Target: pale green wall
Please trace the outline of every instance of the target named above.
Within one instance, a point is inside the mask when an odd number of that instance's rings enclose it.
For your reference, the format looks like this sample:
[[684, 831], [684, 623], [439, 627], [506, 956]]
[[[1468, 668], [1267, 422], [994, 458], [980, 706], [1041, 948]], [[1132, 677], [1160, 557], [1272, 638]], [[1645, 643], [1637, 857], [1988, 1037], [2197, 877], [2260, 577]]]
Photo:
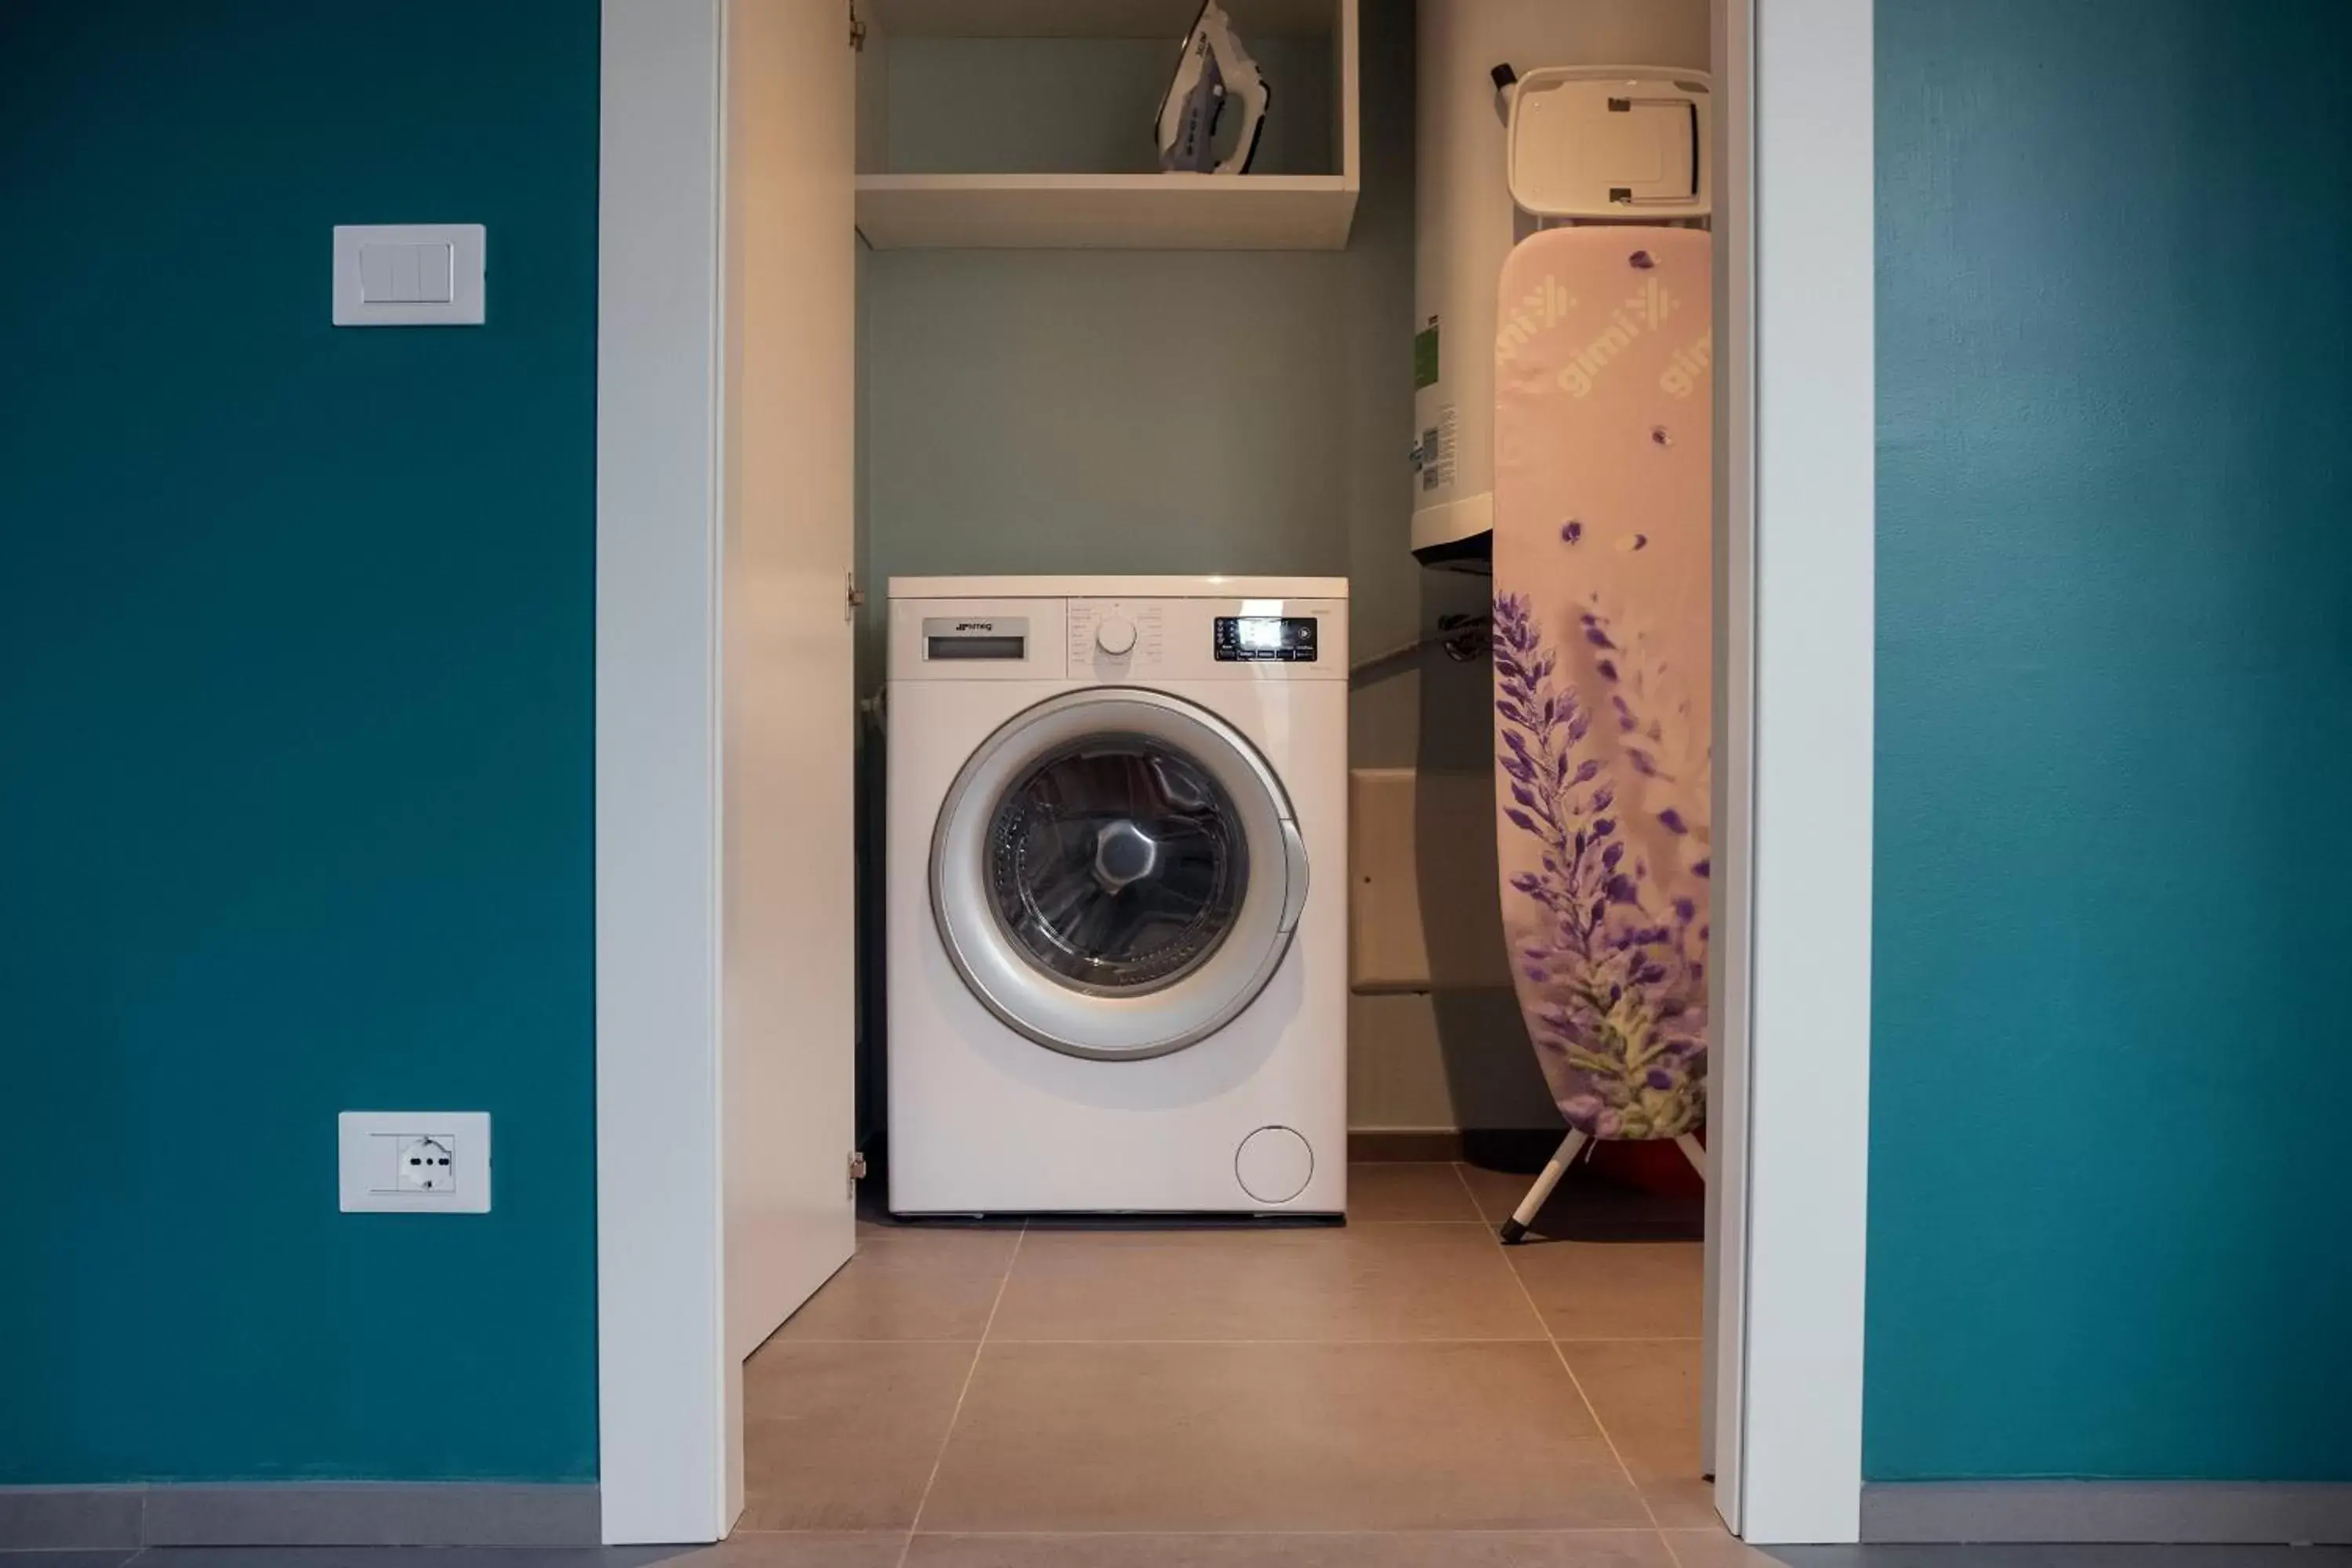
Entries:
[[[1172, 50], [1164, 39], [915, 38], [887, 42], [882, 166], [909, 173], [1157, 172], [1152, 115], [1170, 76]], [[1271, 84], [1269, 109], [1250, 173], [1322, 174], [1336, 172], [1331, 129], [1330, 47], [1327, 39], [1264, 37], [1245, 44]]]
[[[863, 683], [880, 681], [880, 589], [891, 574], [1221, 572], [1347, 575], [1351, 581], [1354, 642], [1360, 657], [1411, 642], [1444, 610], [1484, 607], [1485, 581], [1426, 574], [1409, 554], [1413, 211], [1412, 6], [1408, 0], [1369, 0], [1362, 11], [1364, 188], [1349, 248], [1336, 253], [891, 251], [864, 257], [865, 567], [877, 591], [867, 614]], [[1352, 1031], [1359, 1126], [1543, 1126], [1556, 1120], [1507, 993], [1358, 999]], [[1360, 680], [1354, 707], [1356, 763], [1487, 769], [1487, 670], [1428, 656]], [[893, 82], [887, 134], [900, 158], [940, 158], [958, 129], [983, 123], [970, 102], [940, 86], [929, 63]], [[971, 167], [1083, 166], [1128, 132], [1065, 106], [1027, 141], [965, 149]], [[1264, 49], [1276, 110], [1320, 127], [1328, 107], [1299, 73], [1321, 66], [1318, 51], [1276, 41]], [[1274, 164], [1312, 165], [1296, 132], [1276, 121], [1267, 134]], [[1030, 43], [997, 49], [1006, 91], [1037, 76], [1019, 57]], [[1149, 101], [1132, 143], [1149, 159]], [[1156, 85], [1135, 78], [1127, 90], [1156, 98]]]

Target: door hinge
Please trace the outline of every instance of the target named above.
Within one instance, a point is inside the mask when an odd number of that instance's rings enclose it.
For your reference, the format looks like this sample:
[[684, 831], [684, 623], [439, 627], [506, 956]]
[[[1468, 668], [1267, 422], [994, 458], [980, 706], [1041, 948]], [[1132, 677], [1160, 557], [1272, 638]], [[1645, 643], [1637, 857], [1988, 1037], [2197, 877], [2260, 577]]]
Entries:
[[868, 1168], [866, 1159], [862, 1151], [854, 1151], [847, 1156], [847, 1171], [848, 1182], [854, 1196], [856, 1184], [867, 1177]]
[[857, 584], [854, 573], [846, 574], [845, 584], [845, 621], [854, 621], [857, 610], [866, 604], [866, 595]]
[[866, 40], [866, 26], [859, 15], [856, 0], [850, 0], [848, 7], [849, 16], [848, 42], [853, 51], [862, 52]]

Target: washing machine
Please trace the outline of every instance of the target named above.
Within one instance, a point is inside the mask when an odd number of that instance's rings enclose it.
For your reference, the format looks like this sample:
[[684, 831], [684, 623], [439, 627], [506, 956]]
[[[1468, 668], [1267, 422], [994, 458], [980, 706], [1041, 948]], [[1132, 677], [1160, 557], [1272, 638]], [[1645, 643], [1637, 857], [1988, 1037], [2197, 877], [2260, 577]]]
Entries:
[[1345, 1211], [1347, 598], [1345, 579], [1104, 577], [894, 578], [889, 586], [887, 960], [889, 1207], [896, 1213], [1341, 1214]]

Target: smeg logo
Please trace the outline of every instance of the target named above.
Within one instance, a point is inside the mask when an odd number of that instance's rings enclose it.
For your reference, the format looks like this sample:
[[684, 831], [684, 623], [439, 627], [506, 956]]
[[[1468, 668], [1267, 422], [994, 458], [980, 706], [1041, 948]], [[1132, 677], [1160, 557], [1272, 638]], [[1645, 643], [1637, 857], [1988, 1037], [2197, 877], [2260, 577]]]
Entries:
[[958, 621], [955, 626], [956, 632], [994, 632], [996, 624], [992, 621]]

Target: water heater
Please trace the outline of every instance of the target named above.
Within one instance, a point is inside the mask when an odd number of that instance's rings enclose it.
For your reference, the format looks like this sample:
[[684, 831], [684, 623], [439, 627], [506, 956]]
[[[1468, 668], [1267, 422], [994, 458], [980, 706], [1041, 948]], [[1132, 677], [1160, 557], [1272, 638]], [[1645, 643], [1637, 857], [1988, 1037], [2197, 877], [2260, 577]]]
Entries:
[[1709, 45], [1708, 0], [1419, 0], [1412, 545], [1424, 563], [1484, 570], [1491, 556], [1494, 468], [1494, 353], [1499, 274], [1512, 246], [1548, 218], [1661, 223], [1706, 213], [1705, 87]]

